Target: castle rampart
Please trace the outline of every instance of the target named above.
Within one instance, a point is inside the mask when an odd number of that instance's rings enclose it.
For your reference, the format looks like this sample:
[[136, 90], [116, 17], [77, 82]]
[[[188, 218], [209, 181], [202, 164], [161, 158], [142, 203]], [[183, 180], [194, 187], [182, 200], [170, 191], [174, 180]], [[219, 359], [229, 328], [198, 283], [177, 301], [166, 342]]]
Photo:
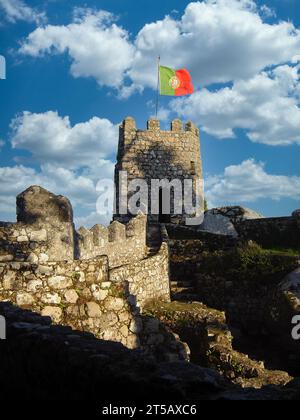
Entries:
[[[147, 254], [146, 239], [146, 216], [139, 214], [125, 225], [115, 221], [107, 227], [96, 225], [91, 229], [81, 228], [76, 232], [73, 222], [73, 213], [71, 205], [68, 200], [53, 195], [40, 187], [33, 186], [27, 190], [18, 197], [17, 203], [22, 202], [22, 213], [18, 205], [18, 219], [22, 219], [16, 223], [0, 223], [0, 262], [8, 262], [12, 261], [25, 262], [36, 264], [43, 264], [49, 261], [61, 261], [77, 259], [91, 259], [105, 254], [108, 258], [110, 268], [145, 258]], [[34, 216], [31, 208], [35, 206], [32, 202], [37, 202], [37, 210], [40, 206], [40, 211], [35, 211]], [[52, 199], [52, 207], [47, 205]], [[57, 198], [58, 205], [53, 204]], [[63, 212], [59, 206], [63, 205]], [[44, 208], [41, 207], [44, 201]], [[66, 210], [66, 203], [69, 204]]]
[[[174, 358], [183, 357], [183, 348], [176, 338], [157, 323], [150, 328], [141, 315], [145, 304], [154, 298], [170, 302], [168, 246], [164, 235], [161, 246], [154, 255], [148, 255], [146, 244], [146, 216], [139, 214], [125, 225], [115, 221], [108, 228], [97, 224], [91, 229], [80, 228], [77, 233], [74, 229], [71, 204], [68, 209], [64, 208], [62, 217], [60, 205], [56, 206], [56, 200], [64, 205], [70, 202], [62, 197], [57, 197], [39, 187], [32, 187], [21, 194], [23, 205], [21, 221], [14, 223], [1, 223], [0, 232], [0, 300], [8, 301], [22, 309], [29, 309], [44, 316], [50, 317], [54, 323], [66, 325], [78, 330], [88, 331], [103, 339], [121, 342], [129, 348], [143, 348], [147, 350], [163, 343], [167, 353], [172, 353]], [[33, 214], [34, 205], [33, 201], [37, 201], [41, 212]], [[65, 215], [71, 219], [66, 221]], [[49, 200], [52, 205], [48, 208]]]
[[78, 243], [79, 259], [85, 259], [94, 258], [100, 255], [107, 255], [110, 267], [115, 267], [135, 261], [143, 259], [147, 255], [146, 240], [146, 217], [141, 214], [131, 220], [125, 225], [116, 221], [112, 223], [106, 228], [100, 225], [95, 225], [92, 229], [80, 228], [78, 232]]
[[300, 248], [300, 221], [299, 212], [296, 211], [289, 217], [267, 218], [246, 220], [236, 223], [235, 227], [240, 237], [248, 240], [252, 240], [265, 247], [282, 247], [298, 249]]

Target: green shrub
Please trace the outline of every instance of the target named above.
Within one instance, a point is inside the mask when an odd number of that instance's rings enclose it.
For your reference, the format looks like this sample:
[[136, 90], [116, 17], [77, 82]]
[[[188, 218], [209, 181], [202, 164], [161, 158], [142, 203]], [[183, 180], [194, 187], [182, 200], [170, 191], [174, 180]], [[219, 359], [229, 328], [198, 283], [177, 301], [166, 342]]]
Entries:
[[224, 278], [229, 281], [239, 281], [278, 282], [288, 273], [296, 269], [299, 265], [297, 258], [277, 251], [266, 250], [262, 249], [259, 245], [254, 242], [250, 242], [241, 245], [234, 249], [227, 251], [218, 251], [211, 253], [206, 253], [200, 268], [200, 272], [208, 275], [212, 275]]

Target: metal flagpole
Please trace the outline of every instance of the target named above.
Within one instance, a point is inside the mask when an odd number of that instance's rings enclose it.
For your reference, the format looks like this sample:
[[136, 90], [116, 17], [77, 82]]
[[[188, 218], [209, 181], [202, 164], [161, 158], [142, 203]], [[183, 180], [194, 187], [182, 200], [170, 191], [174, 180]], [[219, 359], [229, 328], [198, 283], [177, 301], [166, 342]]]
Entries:
[[156, 120], [158, 116], [159, 97], [160, 91], [160, 56], [158, 56], [158, 66], [157, 83], [157, 88], [156, 105]]

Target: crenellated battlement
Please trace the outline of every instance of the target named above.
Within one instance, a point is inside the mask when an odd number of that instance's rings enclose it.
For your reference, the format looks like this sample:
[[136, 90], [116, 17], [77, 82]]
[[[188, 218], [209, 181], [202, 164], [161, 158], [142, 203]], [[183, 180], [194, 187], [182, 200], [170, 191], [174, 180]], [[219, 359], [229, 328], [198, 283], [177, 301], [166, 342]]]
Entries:
[[120, 126], [120, 130], [125, 138], [133, 136], [137, 132], [141, 133], [145, 131], [159, 131], [163, 135], [164, 133], [177, 132], [185, 132], [194, 133], [198, 138], [200, 133], [197, 126], [193, 122], [189, 121], [184, 124], [182, 120], [178, 119], [172, 120], [170, 124], [170, 130], [161, 130], [160, 123], [159, 119], [152, 118], [147, 121], [146, 130], [138, 129], [136, 125], [136, 121], [132, 117], [128, 117], [124, 120]]
[[76, 232], [73, 222], [73, 213], [71, 204], [66, 198], [52, 194], [40, 187], [33, 186], [17, 197], [18, 217], [19, 221], [15, 223], [0, 223], [0, 262], [26, 262], [34, 264], [43, 264], [51, 261], [55, 262], [78, 259], [92, 259], [105, 254], [108, 258], [109, 266], [114, 267], [142, 259], [146, 256], [147, 251], [146, 244], [146, 216], [139, 214], [125, 225], [115, 221], [107, 227], [98, 224], [89, 229], [82, 227]]
[[133, 218], [127, 224], [123, 224], [116, 221], [112, 222], [107, 228], [101, 225], [97, 224], [93, 228], [89, 229], [82, 227], [77, 231], [77, 239], [79, 255], [79, 259], [88, 259], [107, 254], [110, 267], [115, 267], [124, 264], [142, 259], [146, 256], [147, 251], [146, 244], [146, 227], [147, 219], [142, 213]]
[[[10, 301], [16, 306], [32, 310], [45, 316], [51, 317], [54, 322], [91, 332], [101, 339], [117, 341], [130, 348], [140, 347], [142, 341], [148, 342], [148, 333], [143, 328], [140, 312], [147, 302], [154, 299], [170, 301], [168, 246], [164, 238], [154, 252], [149, 250], [146, 244], [147, 217], [141, 213], [125, 224], [114, 221], [107, 227], [98, 224], [90, 229], [82, 227], [76, 231], [73, 222], [73, 212], [71, 203], [65, 197], [57, 196], [38, 186], [32, 186], [17, 197], [17, 223], [0, 222], [0, 300]], [[165, 338], [169, 340], [169, 332]]]

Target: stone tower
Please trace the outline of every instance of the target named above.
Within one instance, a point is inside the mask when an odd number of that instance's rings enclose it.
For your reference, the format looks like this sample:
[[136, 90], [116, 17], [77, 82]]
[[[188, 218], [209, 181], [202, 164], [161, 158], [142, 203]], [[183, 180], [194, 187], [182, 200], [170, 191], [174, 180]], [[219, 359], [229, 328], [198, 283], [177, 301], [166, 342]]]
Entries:
[[[140, 200], [141, 212], [148, 214], [148, 223], [173, 223], [182, 224], [186, 223], [186, 217], [195, 217], [196, 211], [188, 211], [178, 198], [179, 191], [165, 184], [167, 179], [173, 187], [173, 181], [182, 184], [182, 201], [186, 192], [191, 191], [193, 197], [192, 204], [196, 205], [195, 196], [197, 190], [199, 200], [197, 206], [203, 212], [203, 197], [202, 166], [200, 146], [199, 130], [193, 123], [189, 122], [183, 128], [183, 123], [177, 119], [172, 121], [170, 130], [164, 131], [160, 129], [160, 122], [154, 118], [147, 122], [147, 130], [140, 130], [136, 128], [135, 120], [128, 116], [120, 126], [117, 162], [115, 169], [116, 201], [114, 219], [125, 223], [134, 215], [128, 210], [127, 201], [137, 193], [136, 185], [142, 180], [147, 183], [148, 189], [147, 197], [143, 196]], [[169, 193], [170, 208], [166, 210], [163, 204]], [[154, 203], [154, 194], [157, 199], [155, 212], [151, 206], [151, 199]], [[153, 180], [160, 183], [158, 189], [154, 189]], [[197, 179], [201, 185], [200, 191], [196, 187]], [[192, 187], [188, 190], [186, 182], [190, 182]]]

